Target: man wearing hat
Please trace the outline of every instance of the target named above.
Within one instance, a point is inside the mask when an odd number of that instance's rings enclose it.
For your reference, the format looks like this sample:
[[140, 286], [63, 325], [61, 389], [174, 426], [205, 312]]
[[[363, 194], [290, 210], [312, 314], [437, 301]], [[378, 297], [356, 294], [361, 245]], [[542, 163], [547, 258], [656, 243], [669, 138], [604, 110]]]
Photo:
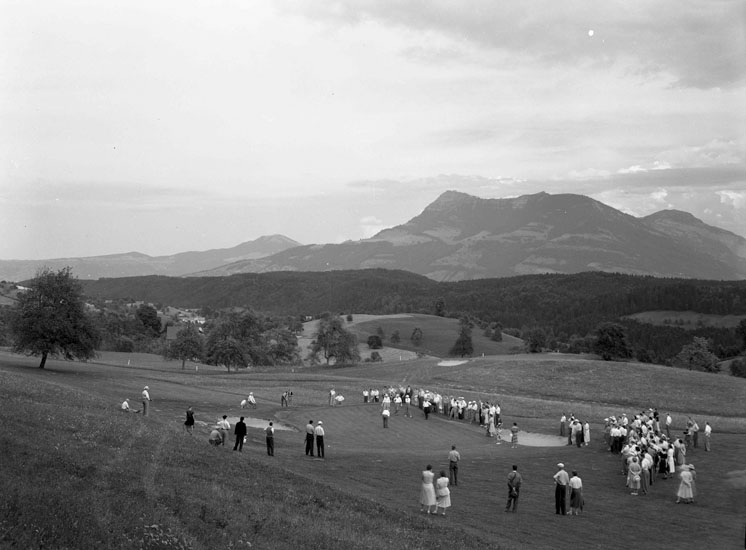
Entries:
[[569, 482], [569, 475], [564, 469], [564, 463], [558, 463], [557, 466], [559, 469], [553, 477], [555, 481], [555, 502], [556, 514], [566, 515], [566, 495]]
[[131, 412], [131, 411], [129, 403], [129, 399], [127, 398], [122, 402], [121, 407], [122, 412]]
[[317, 449], [317, 456], [322, 459], [325, 458], [324, 449], [324, 436], [325, 434], [322, 421], [318, 421], [317, 425], [315, 429], [315, 434]]
[[151, 400], [150, 396], [149, 395], [149, 387], [145, 386], [142, 392], [143, 413], [143, 417], [148, 415], [149, 408], [149, 404]]

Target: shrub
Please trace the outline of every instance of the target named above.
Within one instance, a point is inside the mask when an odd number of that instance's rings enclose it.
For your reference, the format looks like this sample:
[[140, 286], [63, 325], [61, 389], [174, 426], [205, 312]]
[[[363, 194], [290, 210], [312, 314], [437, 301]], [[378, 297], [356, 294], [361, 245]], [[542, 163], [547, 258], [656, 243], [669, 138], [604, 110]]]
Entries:
[[372, 335], [368, 337], [367, 342], [369, 349], [381, 349], [383, 346], [383, 344], [380, 336], [376, 335]]
[[741, 377], [746, 379], [746, 359], [736, 359], [731, 362], [730, 367], [730, 371], [733, 376]]

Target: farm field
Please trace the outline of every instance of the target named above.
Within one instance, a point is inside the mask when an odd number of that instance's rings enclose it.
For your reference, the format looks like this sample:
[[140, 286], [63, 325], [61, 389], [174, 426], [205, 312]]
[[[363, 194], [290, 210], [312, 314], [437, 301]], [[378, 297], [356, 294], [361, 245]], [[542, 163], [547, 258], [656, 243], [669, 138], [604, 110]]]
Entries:
[[[0, 449], [0, 547], [93, 548], [461, 548], [626, 548], [653, 544], [679, 547], [741, 548], [744, 540], [746, 472], [742, 458], [746, 448], [746, 380], [634, 363], [611, 363], [555, 354], [480, 357], [455, 366], [432, 358], [348, 367], [309, 367], [297, 371], [260, 369], [237, 373], [211, 368], [181, 370], [179, 364], [143, 354], [105, 354], [92, 363], [51, 361], [40, 371], [37, 360], [0, 351], [0, 421], [4, 427]], [[713, 424], [713, 453], [692, 449], [687, 460], [696, 465], [698, 493], [693, 505], [675, 504], [676, 480], [657, 480], [647, 496], [631, 496], [625, 488], [619, 458], [607, 453], [600, 435], [604, 416], [633, 413], [654, 406], [673, 415], [675, 430], [680, 432], [688, 415]], [[402, 385], [500, 402], [506, 426], [516, 422], [526, 434], [557, 435], [559, 415], [572, 412], [592, 425], [589, 447], [496, 445], [478, 426], [413, 411], [413, 418], [392, 415], [389, 429], [382, 429], [379, 406], [362, 403], [362, 388]], [[207, 445], [208, 428], [223, 414], [273, 420], [293, 429], [275, 433], [275, 457], [265, 455], [263, 432], [251, 428], [243, 454]], [[458, 487], [452, 487], [452, 507], [445, 518], [419, 514], [420, 473], [429, 462], [436, 473], [447, 468], [447, 454], [454, 443], [462, 455]], [[552, 477], [560, 460], [584, 480], [586, 504], [583, 516], [555, 516]], [[303, 427], [309, 419], [322, 420], [326, 429], [326, 460], [312, 459], [303, 454]], [[517, 514], [504, 514], [506, 476], [515, 463], [524, 477]], [[119, 413], [118, 406], [126, 396], [137, 409], [139, 392], [148, 384], [153, 401], [151, 416]], [[184, 409], [193, 406], [197, 422], [194, 437], [183, 432]], [[238, 404], [252, 390], [258, 399], [257, 410], [241, 410]], [[347, 397], [342, 407], [327, 406], [330, 387]], [[280, 407], [280, 394], [288, 389], [294, 392], [292, 407]]]

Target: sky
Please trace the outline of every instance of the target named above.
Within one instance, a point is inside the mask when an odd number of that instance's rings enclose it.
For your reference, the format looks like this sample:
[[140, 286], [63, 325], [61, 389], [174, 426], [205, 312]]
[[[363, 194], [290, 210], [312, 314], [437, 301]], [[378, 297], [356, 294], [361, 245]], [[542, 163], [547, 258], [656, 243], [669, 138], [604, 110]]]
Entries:
[[88, 256], [136, 251], [154, 256], [235, 246], [263, 235], [282, 234], [304, 244], [359, 240], [412, 219], [447, 189], [485, 198], [506, 198], [541, 192], [584, 194], [637, 217], [668, 208], [690, 212], [705, 222], [746, 237], [746, 4], [741, 0], [503, 0], [276, 0], [146, 1], [0, 0], [0, 259], [39, 259]]

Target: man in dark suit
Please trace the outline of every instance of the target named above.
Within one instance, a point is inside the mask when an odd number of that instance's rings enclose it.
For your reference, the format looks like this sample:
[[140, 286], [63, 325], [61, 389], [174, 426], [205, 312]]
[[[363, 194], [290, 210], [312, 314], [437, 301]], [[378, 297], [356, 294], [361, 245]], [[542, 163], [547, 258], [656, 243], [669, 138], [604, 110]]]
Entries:
[[313, 424], [313, 420], [309, 420], [308, 424], [306, 426], [305, 452], [306, 455], [314, 456], [314, 444], [315, 428]]
[[235, 440], [234, 451], [237, 450], [241, 453], [245, 435], [247, 434], [247, 429], [244, 419], [243, 415], [237, 423], [236, 423], [234, 431], [235, 435]]

